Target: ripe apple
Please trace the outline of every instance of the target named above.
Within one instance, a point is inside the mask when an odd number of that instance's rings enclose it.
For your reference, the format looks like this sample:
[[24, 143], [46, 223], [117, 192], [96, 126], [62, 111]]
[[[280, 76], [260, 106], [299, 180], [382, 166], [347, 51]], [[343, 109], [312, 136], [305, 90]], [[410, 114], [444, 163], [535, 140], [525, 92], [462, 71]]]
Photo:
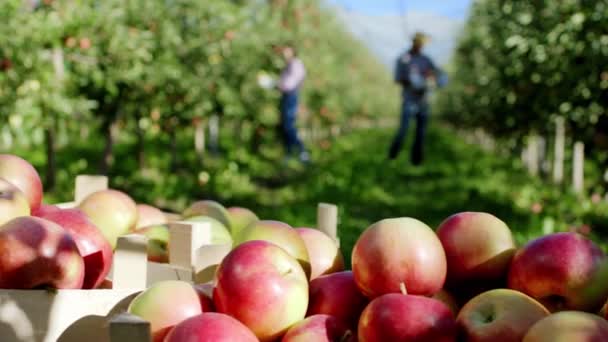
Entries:
[[0, 154], [0, 177], [11, 183], [21, 190], [28, 200], [30, 208], [33, 211], [39, 207], [42, 201], [43, 193], [43, 189], [39, 174], [35, 168], [26, 160], [18, 156], [10, 154]]
[[375, 298], [366, 307], [361, 316], [358, 328], [358, 334], [359, 342], [411, 341], [424, 342], [451, 342], [456, 341], [457, 332], [455, 319], [449, 308], [439, 300], [417, 295], [407, 295], [396, 293], [390, 293]]
[[457, 317], [457, 323], [459, 327], [461, 339], [472, 342], [492, 342], [496, 341], [507, 342], [520, 342], [531, 326], [551, 313], [540, 303], [534, 299], [518, 291], [507, 289], [495, 289], [483, 293], [477, 296], [464, 305]]
[[341, 271], [345, 268], [343, 256], [337, 244], [326, 234], [318, 229], [306, 228], [296, 228], [296, 230], [304, 241], [310, 261], [311, 273], [310, 280], [314, 279], [321, 275], [328, 274]]
[[206, 342], [257, 342], [258, 340], [251, 330], [237, 320], [230, 316], [220, 313], [204, 313], [187, 319], [176, 325], [165, 338], [164, 342], [183, 342], [187, 341]]
[[274, 341], [285, 333], [288, 328], [305, 317], [309, 301], [308, 280], [299, 263], [282, 248], [270, 242], [259, 240], [243, 243], [235, 248], [226, 256], [218, 267], [216, 275], [217, 279], [213, 295], [214, 303], [217, 311], [233, 316], [251, 329], [260, 341]]
[[361, 293], [355, 283], [352, 271], [343, 271], [321, 276], [310, 281], [309, 288], [309, 303], [307, 316], [322, 314], [331, 315], [341, 322], [355, 331], [357, 327], [361, 313], [369, 303], [369, 299]]
[[212, 244], [233, 244], [233, 239], [229, 232], [228, 228], [219, 221], [211, 217], [207, 216], [197, 216], [195, 217], [191, 217], [185, 220], [180, 221], [183, 222], [188, 222], [209, 223], [211, 236], [210, 237]]
[[578, 311], [564, 311], [552, 314], [540, 320], [531, 327], [523, 338], [522, 342], [563, 342], [584, 341], [595, 342], [608, 341], [608, 322], [599, 316], [589, 313]]
[[320, 342], [348, 341], [353, 336], [353, 332], [345, 325], [334, 317], [329, 315], [319, 314], [308, 317], [292, 326], [283, 337], [281, 342], [311, 342], [309, 341]]
[[561, 232], [544, 236], [530, 241], [515, 254], [509, 271], [508, 280], [509, 288], [523, 292], [543, 303], [550, 311], [569, 310], [595, 311], [600, 308], [608, 296], [608, 277], [597, 277], [602, 270], [602, 266], [607, 260], [603, 251], [589, 239], [577, 233]]
[[230, 228], [230, 215], [226, 208], [221, 204], [215, 201], [211, 200], [203, 200], [192, 203], [182, 214], [182, 218], [186, 219], [197, 216], [206, 216], [211, 217], [217, 220], [225, 226], [225, 227]]
[[9, 221], [17, 217], [24, 216], [28, 216], [31, 214], [30, 207], [28, 200], [21, 190], [19, 190], [16, 186], [1, 178], [0, 179], [0, 226]]
[[118, 237], [127, 233], [134, 228], [138, 218], [138, 213], [136, 203], [126, 193], [113, 189], [107, 189], [92, 193], [84, 199], [77, 207], [84, 212], [101, 231], [112, 247], [115, 248]]
[[31, 215], [34, 216], [40, 217], [45, 215], [48, 213], [61, 210], [62, 209], [54, 205], [41, 204], [36, 210], [32, 210]]
[[146, 227], [135, 230], [134, 233], [143, 235], [148, 238], [147, 253], [148, 261], [163, 263], [169, 263], [169, 245], [170, 233], [167, 225], [160, 224]]
[[53, 222], [32, 216], [22, 216], [5, 223], [0, 230], [0, 288], [9, 289], [24, 289], [45, 288], [68, 289], [80, 289], [83, 284], [85, 269], [84, 261], [72, 236], [60, 226]]
[[404, 217], [384, 219], [375, 223], [366, 229], [358, 239], [353, 249], [352, 256], [352, 266], [355, 282], [364, 295], [372, 298], [389, 293], [398, 293], [403, 292], [403, 286], [408, 294], [431, 296], [441, 290], [444, 284], [446, 275], [446, 256], [440, 241], [434, 231], [420, 220]]
[[449, 217], [441, 223], [437, 230], [437, 234], [445, 251], [447, 260], [447, 282], [450, 286], [457, 285], [466, 285], [474, 283], [502, 280], [506, 278], [511, 260], [516, 250], [516, 246], [510, 229], [503, 221], [491, 214], [482, 212], [460, 212]]
[[155, 342], [161, 342], [172, 328], [179, 323], [187, 319], [202, 314], [201, 303], [197, 292], [191, 284], [185, 281], [171, 280], [166, 280], [155, 283], [139, 294], [131, 301], [128, 308], [128, 312], [150, 322], [151, 333]]
[[304, 241], [296, 230], [289, 225], [283, 222], [270, 220], [260, 220], [244, 229], [239, 236], [235, 238], [235, 245], [254, 240], [264, 240], [275, 244], [284, 249], [299, 262], [307, 277], [310, 277], [311, 267], [308, 252]]
[[144, 204], [137, 204], [137, 209], [138, 213], [137, 215], [138, 219], [135, 228], [142, 228], [154, 225], [160, 225], [168, 223], [167, 218], [163, 212], [159, 209], [150, 205]]
[[59, 225], [71, 234], [85, 263], [85, 274], [82, 289], [91, 289], [99, 287], [108, 274], [113, 260], [113, 253], [110, 245], [101, 232], [88, 218], [84, 213], [77, 209], [62, 209], [57, 211], [51, 211], [44, 214], [41, 218], [51, 221]]
[[258, 216], [254, 212], [247, 208], [239, 207], [231, 207], [227, 209], [229, 214], [230, 221], [231, 223], [229, 228], [232, 236], [234, 237], [238, 235], [244, 229], [249, 225], [259, 220]]

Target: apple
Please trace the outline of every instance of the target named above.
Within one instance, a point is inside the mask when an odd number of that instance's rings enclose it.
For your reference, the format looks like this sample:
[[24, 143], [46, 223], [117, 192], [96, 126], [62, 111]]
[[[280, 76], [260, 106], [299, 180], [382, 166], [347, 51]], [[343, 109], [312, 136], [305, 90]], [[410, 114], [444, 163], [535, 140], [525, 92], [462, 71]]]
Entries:
[[457, 322], [461, 336], [464, 340], [472, 342], [492, 342], [496, 341], [507, 342], [520, 342], [532, 325], [551, 313], [540, 303], [534, 299], [518, 291], [507, 289], [495, 289], [483, 293], [475, 297], [464, 305], [457, 317]]
[[608, 322], [599, 316], [590, 313], [578, 311], [564, 311], [552, 314], [535, 323], [528, 331], [521, 342], [563, 342], [584, 341], [595, 342], [608, 341]]
[[567, 232], [560, 232], [547, 235], [530, 241], [517, 252], [513, 259], [508, 276], [508, 284], [509, 288], [520, 291], [538, 300], [551, 311], [570, 310], [594, 311], [600, 308], [608, 296], [608, 277], [598, 277], [601, 273], [603, 264], [607, 262], [604, 252], [589, 239], [577, 233]]
[[307, 277], [310, 278], [311, 267], [308, 252], [304, 241], [296, 230], [289, 225], [283, 222], [271, 220], [260, 220], [250, 225], [241, 232], [235, 239], [235, 246], [246, 242], [256, 240], [264, 240], [275, 244], [282, 248], [286, 251], [298, 261], [302, 267]]
[[61, 210], [62, 209], [54, 205], [41, 204], [36, 210], [32, 210], [31, 215], [34, 216], [40, 217], [45, 215], [48, 213]]
[[282, 336], [291, 326], [305, 317], [309, 301], [309, 290], [307, 277], [297, 260], [280, 247], [270, 242], [259, 240], [242, 243], [231, 251], [218, 266], [213, 297], [216, 310], [234, 317], [251, 329], [260, 341], [273, 341]]
[[440, 241], [434, 231], [424, 223], [414, 218], [403, 217], [384, 219], [373, 224], [362, 233], [355, 244], [352, 254], [352, 268], [356, 284], [365, 296], [372, 298], [389, 293], [401, 293], [404, 287], [408, 294], [431, 296], [441, 290], [444, 284], [447, 270], [445, 253]]
[[251, 330], [237, 320], [230, 316], [220, 313], [204, 313], [187, 319], [176, 325], [165, 338], [164, 342], [183, 342], [187, 341], [206, 342], [257, 342], [258, 340]]
[[451, 342], [456, 341], [457, 329], [455, 319], [449, 308], [439, 300], [417, 295], [407, 295], [396, 293], [389, 293], [373, 299], [364, 310], [359, 321], [358, 332], [359, 342], [411, 341], [424, 342]]
[[163, 263], [169, 263], [169, 245], [170, 233], [167, 225], [160, 224], [149, 226], [144, 228], [136, 229], [134, 233], [146, 236], [148, 240], [147, 251], [147, 255], [148, 261]]
[[330, 315], [319, 314], [308, 317], [292, 326], [283, 337], [281, 342], [308, 342], [312, 341], [317, 342], [321, 342], [348, 341], [349, 338], [352, 338], [353, 334], [341, 321]]
[[60, 226], [53, 222], [32, 216], [22, 216], [5, 223], [0, 230], [0, 288], [9, 289], [30, 289], [39, 288], [78, 289], [82, 288], [85, 272], [85, 265], [76, 243], [70, 234]]
[[491, 282], [506, 279], [511, 260], [516, 250], [516, 246], [510, 229], [503, 221], [491, 214], [482, 212], [460, 212], [449, 217], [441, 223], [437, 230], [437, 234], [445, 251], [447, 260], [447, 284], [451, 286], [456, 285], [465, 285], [483, 282]]
[[41, 218], [57, 223], [69, 233], [71, 234], [85, 263], [85, 274], [82, 289], [91, 289], [99, 287], [108, 274], [113, 260], [113, 253], [110, 245], [101, 232], [88, 218], [84, 213], [77, 209], [62, 209], [55, 211], [50, 211], [44, 214]]
[[305, 244], [310, 261], [311, 273], [310, 280], [314, 279], [321, 275], [337, 272], [341, 271], [345, 269], [344, 260], [343, 256], [338, 246], [331, 237], [318, 229], [306, 228], [303, 227], [295, 229], [303, 240]]
[[229, 207], [227, 210], [229, 214], [230, 224], [230, 231], [232, 236], [234, 237], [238, 235], [244, 229], [249, 225], [259, 220], [258, 216], [254, 212], [249, 209], [241, 207]]
[[42, 201], [43, 193], [43, 186], [39, 175], [36, 169], [26, 160], [18, 156], [10, 154], [0, 154], [0, 177], [11, 183], [21, 190], [28, 200], [30, 208], [33, 211], [39, 207]]
[[180, 221], [183, 222], [188, 222], [209, 223], [211, 236], [210, 235], [211, 241], [210, 239], [211, 244], [233, 244], [233, 239], [229, 232], [228, 228], [219, 221], [211, 217], [207, 216], [196, 216]]
[[211, 200], [204, 200], [200, 201], [193, 202], [182, 214], [182, 218], [186, 219], [197, 216], [206, 216], [211, 217], [217, 220], [225, 226], [225, 227], [230, 228], [230, 215], [226, 208], [221, 204], [215, 201]]
[[448, 306], [454, 315], [454, 316], [458, 315], [458, 314], [460, 310], [460, 306], [455, 296], [447, 290], [443, 289], [438, 292], [431, 297], [438, 300], [439, 300]]
[[134, 228], [138, 219], [137, 215], [138, 213], [136, 204], [131, 197], [121, 191], [111, 189], [107, 189], [92, 193], [82, 200], [78, 207], [82, 211], [88, 216], [91, 220], [101, 231], [112, 247], [115, 248], [118, 237], [127, 233]]
[[163, 212], [159, 209], [150, 205], [144, 204], [137, 204], [137, 215], [138, 219], [135, 228], [142, 228], [154, 225], [160, 225], [168, 223], [167, 218]]
[[216, 311], [213, 302], [213, 291], [214, 287], [213, 283], [209, 282], [210, 283], [196, 284], [193, 286], [199, 296], [203, 313], [204, 312], [211, 312]]
[[190, 283], [184, 281], [174, 280], [165, 280], [153, 284], [145, 290], [138, 294], [130, 303], [127, 310], [130, 313], [150, 322], [150, 328], [154, 342], [161, 342], [167, 334], [174, 326], [187, 319], [202, 314], [201, 304], [198, 293]]
[[9, 221], [17, 217], [24, 216], [28, 216], [31, 214], [30, 207], [28, 200], [21, 190], [19, 190], [16, 186], [1, 178], [0, 179], [0, 226]]
[[346, 325], [356, 331], [360, 315], [370, 301], [361, 293], [355, 283], [352, 271], [343, 271], [321, 276], [310, 281], [309, 288], [309, 303], [307, 316], [322, 314], [330, 315]]

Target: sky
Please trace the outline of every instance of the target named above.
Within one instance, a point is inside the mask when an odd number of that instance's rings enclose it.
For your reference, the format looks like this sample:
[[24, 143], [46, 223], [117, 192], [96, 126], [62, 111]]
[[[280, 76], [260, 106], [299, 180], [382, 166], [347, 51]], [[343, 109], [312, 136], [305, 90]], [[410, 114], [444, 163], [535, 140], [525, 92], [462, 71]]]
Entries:
[[385, 65], [392, 67], [394, 60], [398, 54], [408, 47], [411, 35], [417, 30], [421, 30], [431, 35], [432, 39], [426, 50], [427, 54], [439, 64], [446, 64], [449, 60], [460, 31], [467, 17], [472, 0], [326, 0], [327, 4], [334, 9], [347, 28], [373, 51]]

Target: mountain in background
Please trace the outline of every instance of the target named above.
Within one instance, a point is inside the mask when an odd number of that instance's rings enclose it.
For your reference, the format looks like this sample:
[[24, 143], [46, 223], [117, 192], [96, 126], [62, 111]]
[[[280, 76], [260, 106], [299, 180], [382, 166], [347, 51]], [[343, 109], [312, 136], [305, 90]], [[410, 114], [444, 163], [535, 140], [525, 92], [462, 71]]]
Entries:
[[405, 17], [396, 14], [378, 15], [370, 15], [360, 12], [347, 10], [341, 7], [327, 5], [353, 34], [371, 49], [386, 66], [392, 70], [395, 59], [398, 55], [410, 46], [411, 38], [418, 29], [431, 35], [432, 40], [425, 50], [439, 65], [444, 65], [449, 61], [452, 51], [456, 44], [460, 32], [464, 24], [464, 20], [432, 13], [409, 10]]

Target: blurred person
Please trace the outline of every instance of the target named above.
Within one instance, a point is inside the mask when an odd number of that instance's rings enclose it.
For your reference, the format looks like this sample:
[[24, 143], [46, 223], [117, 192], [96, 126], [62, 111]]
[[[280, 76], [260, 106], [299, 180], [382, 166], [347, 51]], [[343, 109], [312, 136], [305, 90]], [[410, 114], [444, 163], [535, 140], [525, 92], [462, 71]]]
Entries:
[[400, 55], [396, 62], [395, 73], [395, 81], [402, 86], [402, 101], [400, 125], [389, 150], [389, 159], [395, 159], [398, 155], [404, 142], [411, 117], [416, 116], [416, 130], [410, 158], [413, 165], [420, 165], [424, 159], [424, 142], [429, 116], [428, 91], [435, 86], [443, 86], [446, 82], [445, 76], [442, 71], [437, 68], [433, 60], [422, 52], [423, 48], [431, 38], [422, 32], [418, 32], [413, 36], [411, 48]]
[[292, 155], [294, 152], [298, 153], [300, 160], [305, 163], [310, 162], [310, 156], [299, 137], [297, 132], [296, 123], [298, 111], [300, 90], [307, 74], [305, 66], [301, 59], [298, 56], [297, 50], [293, 44], [287, 44], [279, 48], [279, 51], [286, 64], [276, 85], [281, 92], [280, 108], [281, 118], [281, 125], [286, 151], [288, 156]]

